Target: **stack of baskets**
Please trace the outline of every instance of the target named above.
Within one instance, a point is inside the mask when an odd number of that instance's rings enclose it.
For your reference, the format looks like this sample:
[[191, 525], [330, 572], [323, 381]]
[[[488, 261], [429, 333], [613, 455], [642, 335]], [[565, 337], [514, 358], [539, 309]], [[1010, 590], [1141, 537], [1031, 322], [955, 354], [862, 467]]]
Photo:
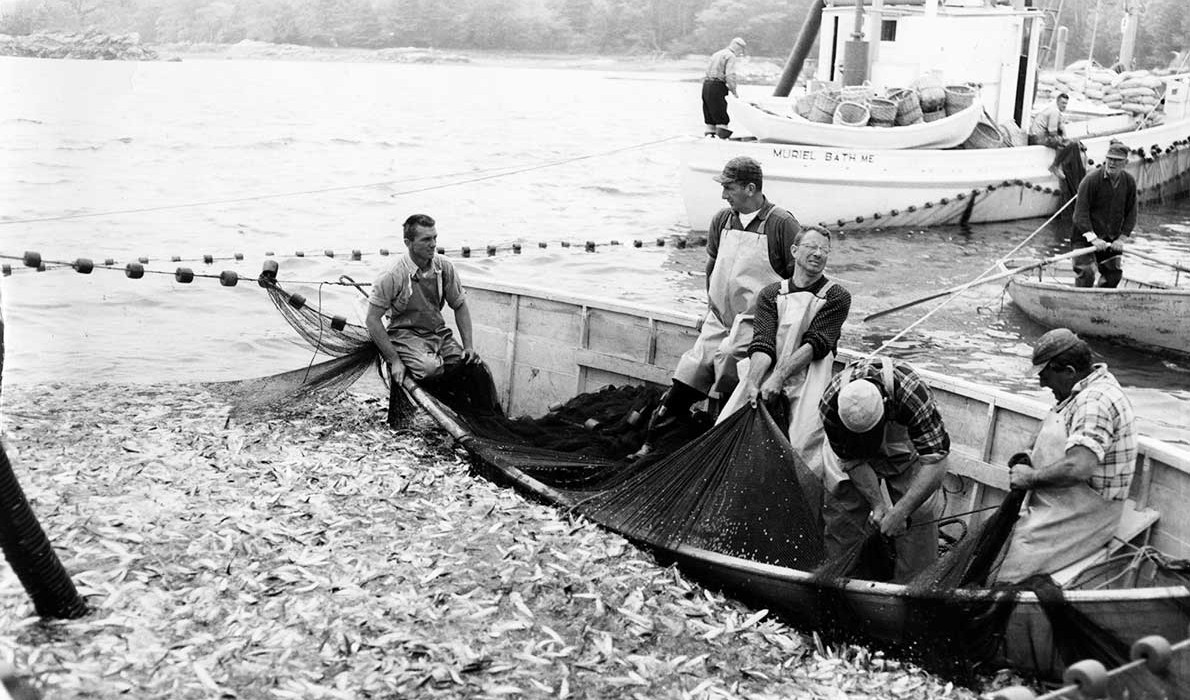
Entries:
[[839, 103], [833, 116], [833, 123], [839, 125], [859, 127], [865, 126], [869, 123], [870, 113], [868, 106], [860, 102], [856, 101], [845, 100]]
[[912, 86], [918, 96], [924, 122], [929, 122], [938, 120], [946, 116], [945, 106], [946, 94], [942, 81], [937, 75], [930, 73], [922, 76], [915, 80]]
[[815, 100], [807, 118], [811, 121], [819, 123], [832, 123], [835, 112], [841, 100], [841, 96], [839, 91], [831, 89], [826, 89], [815, 94]]
[[946, 116], [950, 116], [962, 111], [971, 105], [975, 100], [977, 92], [976, 88], [968, 84], [954, 85], [945, 87], [945, 100], [944, 107]]

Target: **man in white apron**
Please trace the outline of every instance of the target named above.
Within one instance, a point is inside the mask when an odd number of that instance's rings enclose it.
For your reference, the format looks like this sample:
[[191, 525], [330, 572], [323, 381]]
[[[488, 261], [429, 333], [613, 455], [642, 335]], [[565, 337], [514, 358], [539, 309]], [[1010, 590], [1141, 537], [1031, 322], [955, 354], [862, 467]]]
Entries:
[[889, 358], [872, 358], [850, 365], [831, 379], [819, 404], [828, 445], [823, 448], [825, 493], [823, 501], [824, 535], [828, 560], [851, 552], [865, 540], [864, 525], [870, 517], [883, 535], [893, 538], [896, 559], [893, 581], [903, 584], [936, 560], [938, 551], [937, 519], [941, 516], [941, 500], [937, 493], [948, 468], [950, 439], [930, 389], [909, 364]]
[[[407, 372], [416, 380], [439, 378], [447, 366], [462, 363], [478, 363], [480, 359], [472, 344], [472, 322], [464, 293], [452, 262], [436, 254], [437, 234], [435, 221], [427, 215], [417, 213], [404, 222], [404, 240], [408, 253], [374, 282], [370, 296], [366, 324], [370, 336], [390, 366], [393, 380], [399, 384]], [[447, 304], [453, 309], [461, 343], [455, 340], [442, 315], [442, 307]], [[386, 327], [383, 317], [387, 315], [389, 319]]]
[[[847, 290], [824, 275], [831, 244], [830, 232], [823, 228], [809, 227], [799, 231], [792, 251], [796, 267], [790, 279], [764, 287], [757, 298], [752, 341], [748, 349], [749, 358], [741, 361], [737, 368], [742, 379], [720, 413], [719, 420], [723, 420], [746, 404], [784, 402], [782, 413], [788, 417], [788, 436], [795, 453], [806, 467], [821, 480], [823, 473], [822, 447], [824, 438], [819, 406], [823, 393], [833, 374], [833, 363], [842, 326], [849, 312], [852, 297]], [[816, 506], [820, 499], [811, 498]]]
[[[756, 294], [766, 286], [789, 277], [795, 271], [792, 250], [800, 226], [792, 214], [768, 201], [763, 192], [763, 176], [760, 163], [751, 158], [742, 156], [730, 159], [715, 180], [722, 185], [722, 197], [730, 205], [714, 215], [708, 229], [706, 276], [707, 280], [708, 309], [694, 346], [681, 357], [675, 371], [670, 389], [650, 420], [650, 436], [666, 422], [684, 417], [694, 403], [709, 396], [716, 398], [729, 395], [736, 383], [735, 364], [751, 340], [751, 310]], [[647, 439], [639, 454], [647, 453], [650, 445]]]
[[1109, 542], [1119, 524], [1135, 468], [1137, 444], [1132, 405], [1105, 364], [1092, 364], [1089, 346], [1068, 329], [1056, 329], [1043, 334], [1033, 350], [1033, 366], [1041, 386], [1051, 389], [1058, 402], [1043, 422], [1027, 461], [1011, 466], [1011, 488], [1029, 490], [1004, 557], [994, 578], [999, 583], [1015, 583], [1035, 574], [1050, 574], [1095, 552]]

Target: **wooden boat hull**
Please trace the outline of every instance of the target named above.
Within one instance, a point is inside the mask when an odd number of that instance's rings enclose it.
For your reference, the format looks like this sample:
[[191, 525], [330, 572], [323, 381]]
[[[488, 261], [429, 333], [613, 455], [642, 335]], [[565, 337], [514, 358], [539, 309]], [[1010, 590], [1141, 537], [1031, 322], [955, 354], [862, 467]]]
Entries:
[[[846, 148], [735, 141], [705, 138], [689, 140], [680, 146], [682, 193], [690, 227], [703, 232], [722, 205], [721, 186], [712, 179], [730, 158], [743, 155], [758, 159], [765, 171], [764, 191], [771, 201], [789, 209], [800, 221], [851, 230], [899, 226], [922, 226], [1003, 221], [1050, 216], [1063, 204], [1059, 180], [1048, 170], [1055, 152], [1043, 146], [992, 149], [912, 150]], [[1190, 169], [1190, 146], [1183, 141], [1190, 125], [1190, 118], [1143, 130], [1085, 139], [1088, 159], [1101, 163], [1111, 137], [1151, 154], [1154, 145], [1163, 150], [1145, 161], [1134, 155], [1127, 168], [1137, 179], [1141, 199], [1148, 201], [1186, 191]]]
[[734, 124], [739, 122], [749, 134], [764, 142], [832, 147], [887, 150], [914, 149], [945, 149], [960, 145], [970, 137], [983, 113], [980, 104], [973, 104], [960, 112], [936, 121], [888, 128], [843, 126], [830, 123], [818, 123], [802, 118], [791, 111], [792, 103], [787, 97], [756, 102], [729, 98], [729, 110]]
[[[483, 281], [467, 284], [477, 346], [489, 364], [509, 415], [541, 415], [553, 404], [609, 384], [668, 383], [670, 369], [695, 337], [695, 316], [654, 310], [618, 302], [555, 294], [544, 290]], [[1007, 486], [1007, 458], [1026, 444], [1049, 408], [1039, 402], [931, 372], [921, 372], [933, 388], [952, 438], [952, 472], [947, 512], [964, 512], [999, 500]], [[829, 621], [821, 619], [823, 588], [806, 573], [684, 546], [662, 552], [698, 579], [749, 602], [780, 612], [790, 621], [805, 628], [826, 626]], [[1066, 596], [1075, 609], [1128, 644], [1145, 635], [1161, 634], [1172, 640], [1185, 639], [1190, 618], [1190, 589], [1178, 586], [1094, 591], [1070, 591]], [[1190, 489], [1190, 453], [1142, 436], [1133, 498], [1166, 514], [1152, 531], [1152, 542], [1173, 556], [1190, 556], [1190, 516], [1183, 515], [1184, 494]], [[883, 645], [909, 644], [916, 616], [931, 599], [911, 598], [901, 585], [855, 580], [827, 592], [837, 604], [841, 600], [866, 640]], [[1000, 653], [1013, 665], [1054, 677], [1062, 670], [1049, 621], [1033, 593], [1022, 593], [1009, 618]], [[513, 467], [502, 467], [496, 477], [544, 500], [569, 506], [568, 498]], [[941, 609], [944, 614], [965, 615], [962, 596]], [[457, 436], [464, 435], [444, 412], [435, 416]]]
[[1103, 338], [1127, 344], [1155, 348], [1190, 355], [1190, 290], [1134, 286], [1127, 280], [1117, 289], [1079, 288], [1073, 286], [1072, 279], [1056, 280], [1041, 280], [1024, 275], [1012, 277], [1008, 285], [1008, 292], [1013, 301], [1029, 318], [1047, 327], [1067, 327], [1081, 335]]

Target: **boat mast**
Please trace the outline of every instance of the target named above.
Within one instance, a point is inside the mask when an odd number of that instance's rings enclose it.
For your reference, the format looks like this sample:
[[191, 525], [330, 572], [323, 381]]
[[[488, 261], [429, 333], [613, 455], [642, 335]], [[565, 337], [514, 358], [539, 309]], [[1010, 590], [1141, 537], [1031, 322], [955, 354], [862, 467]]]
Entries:
[[825, 0], [815, 0], [804, 21], [794, 46], [788, 57], [781, 76], [772, 94], [777, 97], [788, 97], [804, 64], [806, 58], [819, 32]]
[[1117, 65], [1121, 66], [1123, 70], [1132, 70], [1137, 31], [1139, 23], [1140, 5], [1139, 0], [1124, 0], [1124, 15], [1122, 23], [1122, 34]]
[[851, 38], [844, 43], [844, 56], [841, 81], [844, 86], [853, 86], [862, 85], [867, 78], [868, 60], [868, 45], [863, 39], [863, 27], [864, 17], [862, 0], [857, 0], [855, 4], [854, 23]]

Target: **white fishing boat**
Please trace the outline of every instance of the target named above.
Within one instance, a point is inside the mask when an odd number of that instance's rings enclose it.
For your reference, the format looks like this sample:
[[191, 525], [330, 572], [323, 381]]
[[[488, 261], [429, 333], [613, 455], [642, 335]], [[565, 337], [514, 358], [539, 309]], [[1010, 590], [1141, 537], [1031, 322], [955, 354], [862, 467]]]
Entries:
[[966, 142], [977, 126], [983, 111], [981, 105], [973, 104], [954, 114], [935, 121], [886, 128], [853, 126], [814, 122], [792, 111], [792, 104], [786, 99], [769, 99], [755, 102], [729, 98], [730, 111], [736, 121], [761, 142], [883, 150], [916, 149], [941, 149], [954, 147]]
[[[791, 210], [800, 221], [847, 229], [1003, 221], [1048, 216], [1064, 204], [1058, 177], [1049, 170], [1055, 151], [1042, 146], [959, 149], [811, 145], [693, 137], [681, 145], [681, 188], [690, 227], [702, 232], [721, 205], [721, 188], [712, 178], [731, 157], [743, 155], [758, 159], [765, 171], [764, 191], [770, 200]], [[1023, 6], [973, 4], [964, 0], [924, 0], [924, 4], [906, 3], [866, 9], [862, 25], [867, 40], [871, 60], [866, 75], [873, 85], [884, 88], [904, 87], [931, 73], [947, 85], [978, 85], [977, 103], [993, 122], [1027, 128], [1033, 111], [1044, 12]], [[1152, 116], [1107, 109], [1070, 123], [1066, 133], [1084, 143], [1089, 167], [1103, 161], [1109, 141], [1117, 138], [1135, 151], [1127, 167], [1137, 181], [1142, 202], [1182, 193], [1190, 181], [1190, 108], [1190, 73], [1166, 77], [1158, 126]], [[849, 49], [848, 28], [855, 10], [853, 3], [828, 5], [822, 12], [816, 82], [837, 85], [846, 77], [838, 59]], [[750, 117], [738, 108], [731, 114], [743, 125]], [[895, 132], [908, 127], [867, 130]]]

